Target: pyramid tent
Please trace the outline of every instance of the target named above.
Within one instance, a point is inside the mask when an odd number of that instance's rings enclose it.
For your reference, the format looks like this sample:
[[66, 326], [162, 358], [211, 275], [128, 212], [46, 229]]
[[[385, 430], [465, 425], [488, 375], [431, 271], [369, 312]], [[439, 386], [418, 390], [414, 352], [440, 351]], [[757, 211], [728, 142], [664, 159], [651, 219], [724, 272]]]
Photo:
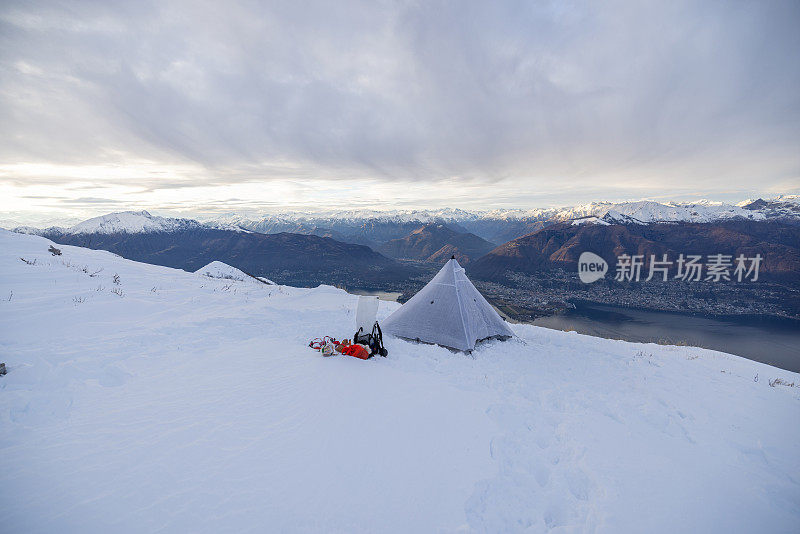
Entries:
[[422, 341], [460, 350], [467, 351], [474, 349], [476, 342], [491, 337], [510, 337], [514, 334], [497, 312], [485, 299], [466, 276], [465, 271], [454, 258], [449, 260], [434, 278], [407, 302], [388, 317], [382, 324], [383, 331], [400, 337]]

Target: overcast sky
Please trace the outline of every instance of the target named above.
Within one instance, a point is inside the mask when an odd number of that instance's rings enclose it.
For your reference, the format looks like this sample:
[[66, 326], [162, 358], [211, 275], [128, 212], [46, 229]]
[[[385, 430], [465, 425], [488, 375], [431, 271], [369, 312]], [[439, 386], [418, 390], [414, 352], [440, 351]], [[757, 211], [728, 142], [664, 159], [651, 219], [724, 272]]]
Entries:
[[95, 1], [45, 2], [4, 0], [0, 6], [0, 216], [40, 214], [85, 216], [131, 208], [170, 209], [195, 212], [353, 207], [396, 208], [437, 207], [487, 208], [565, 205], [595, 200], [708, 198], [727, 200], [800, 191], [800, 2], [669, 1], [591, 2], [239, 2]]

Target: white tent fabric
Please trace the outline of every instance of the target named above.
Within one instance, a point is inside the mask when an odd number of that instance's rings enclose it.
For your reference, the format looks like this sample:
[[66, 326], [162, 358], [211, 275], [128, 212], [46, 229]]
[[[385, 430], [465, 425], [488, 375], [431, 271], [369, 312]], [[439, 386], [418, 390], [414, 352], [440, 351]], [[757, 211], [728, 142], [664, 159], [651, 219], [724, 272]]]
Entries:
[[494, 336], [514, 336], [506, 323], [485, 299], [467, 277], [463, 269], [455, 259], [450, 259], [430, 282], [382, 323], [383, 332], [406, 338], [437, 344], [451, 348], [467, 351], [473, 350], [477, 341]]

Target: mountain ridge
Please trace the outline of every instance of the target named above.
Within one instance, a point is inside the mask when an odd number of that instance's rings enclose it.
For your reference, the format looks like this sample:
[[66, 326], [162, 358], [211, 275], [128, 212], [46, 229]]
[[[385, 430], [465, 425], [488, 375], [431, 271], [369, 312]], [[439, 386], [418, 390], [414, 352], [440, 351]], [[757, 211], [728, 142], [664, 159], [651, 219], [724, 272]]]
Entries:
[[575, 272], [580, 254], [589, 251], [601, 256], [612, 269], [621, 254], [643, 255], [647, 267], [651, 255], [658, 257], [667, 254], [674, 258], [679, 254], [726, 254], [735, 257], [741, 253], [749, 257], [760, 253], [764, 259], [760, 269], [763, 274], [794, 279], [800, 277], [800, 227], [776, 222], [730, 220], [711, 223], [658, 223], [649, 225], [609, 223], [601, 224], [584, 224], [558, 223], [502, 244], [470, 265], [469, 272], [484, 279], [495, 281], [509, 272], [533, 273], [558, 268]]
[[648, 224], [670, 222], [712, 222], [722, 220], [777, 220], [800, 225], [800, 196], [784, 195], [776, 198], [748, 200], [734, 204], [703, 200], [692, 202], [658, 202], [647, 200], [616, 202], [604, 201], [558, 208], [516, 209], [501, 209], [478, 211], [449, 208], [437, 210], [346, 210], [314, 212], [291, 211], [255, 217], [230, 213], [200, 220], [182, 217], [163, 217], [144, 211], [115, 212], [86, 220], [67, 228], [55, 226], [48, 227], [20, 226], [13, 228], [17, 232], [37, 235], [63, 233], [103, 233], [147, 231], [151, 232], [168, 231], [184, 227], [200, 227], [271, 233], [285, 232], [332, 237], [337, 240], [376, 248], [393, 239], [403, 238], [421, 226], [432, 223], [444, 224], [457, 231], [472, 233], [490, 242], [503, 243], [554, 223], [591, 217], [628, 224]]
[[458, 232], [446, 225], [439, 223], [428, 223], [404, 237], [391, 240], [379, 247], [378, 251], [385, 255], [395, 258], [409, 259], [440, 263], [454, 255], [459, 262], [465, 263], [478, 258], [493, 249], [495, 245], [474, 234], [467, 232]]
[[298, 285], [311, 285], [319, 283], [350, 285], [358, 282], [362, 285], [401, 280], [413, 274], [411, 269], [362, 245], [345, 243], [326, 237], [291, 233], [265, 234], [199, 226], [191, 226], [168, 231], [153, 232], [85, 233], [55, 233], [42, 235], [58, 243], [110, 251], [128, 259], [195, 272], [215, 259], [257, 277], [266, 277], [279, 283], [290, 283]]

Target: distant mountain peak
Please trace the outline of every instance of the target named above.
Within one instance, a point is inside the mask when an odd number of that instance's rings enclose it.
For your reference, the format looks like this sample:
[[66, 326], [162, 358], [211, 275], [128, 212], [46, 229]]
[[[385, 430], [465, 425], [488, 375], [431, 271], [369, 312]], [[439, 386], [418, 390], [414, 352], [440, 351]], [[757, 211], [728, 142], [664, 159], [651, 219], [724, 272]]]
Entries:
[[770, 219], [796, 219], [800, 217], [800, 197], [797, 195], [781, 195], [771, 199], [758, 198], [754, 200], [750, 199], [738, 205], [742, 208], [760, 214]]
[[65, 234], [84, 234], [95, 233], [104, 234], [127, 233], [142, 233], [172, 231], [179, 229], [202, 226], [198, 221], [191, 219], [185, 219], [169, 218], [151, 215], [147, 210], [127, 211], [112, 213], [89, 219], [67, 229]]
[[483, 255], [493, 248], [493, 244], [474, 234], [467, 232], [459, 232], [440, 222], [433, 222], [424, 225], [404, 237], [391, 240], [387, 242], [379, 248], [380, 252], [391, 257], [436, 262], [455, 256], [462, 262], [468, 262]]
[[125, 234], [170, 232], [198, 228], [203, 228], [249, 232], [237, 225], [218, 221], [203, 223], [193, 219], [164, 217], [152, 214], [146, 210], [115, 212], [88, 219], [68, 228], [53, 227], [43, 230], [32, 228], [22, 227], [15, 230], [21, 233], [42, 234], [46, 233], [51, 234], [61, 233], [67, 235], [98, 234]]

